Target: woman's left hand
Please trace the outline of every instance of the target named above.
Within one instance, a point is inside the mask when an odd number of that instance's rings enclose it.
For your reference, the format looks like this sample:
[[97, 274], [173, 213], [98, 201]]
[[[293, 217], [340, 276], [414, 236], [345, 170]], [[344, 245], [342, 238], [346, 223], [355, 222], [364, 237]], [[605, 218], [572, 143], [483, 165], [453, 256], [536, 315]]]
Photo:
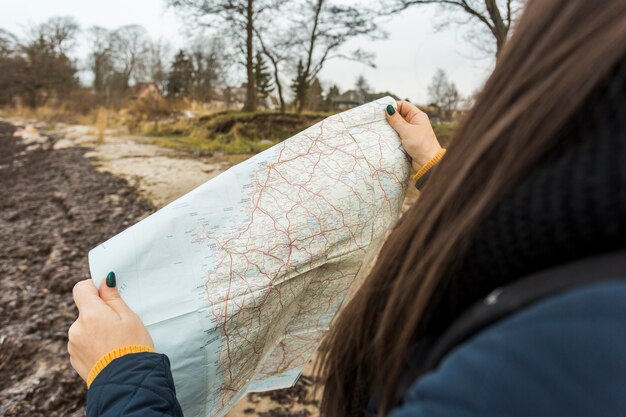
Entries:
[[91, 280], [85, 280], [77, 283], [73, 290], [73, 297], [79, 311], [79, 317], [70, 327], [68, 333], [68, 350], [72, 366], [85, 381], [91, 369], [102, 356], [117, 348], [132, 345], [154, 346], [153, 342], [141, 320], [128, 306], [121, 298], [116, 288], [110, 288], [103, 282], [99, 290], [95, 286]]
[[392, 105], [388, 105], [385, 113], [390, 126], [398, 133], [403, 147], [412, 160], [412, 168], [417, 172], [421, 167], [427, 163], [442, 149], [433, 130], [432, 126], [426, 113], [422, 111], [414, 105], [406, 101], [397, 101], [397, 109]]

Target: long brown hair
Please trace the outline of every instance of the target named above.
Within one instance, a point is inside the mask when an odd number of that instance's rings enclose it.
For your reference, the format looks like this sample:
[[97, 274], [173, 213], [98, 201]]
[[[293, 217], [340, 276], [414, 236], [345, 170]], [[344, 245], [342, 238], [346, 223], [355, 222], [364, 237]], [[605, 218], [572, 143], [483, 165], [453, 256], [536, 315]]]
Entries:
[[626, 0], [608, 0], [600, 3], [587, 0], [533, 0], [527, 2], [526, 9], [475, 105], [459, 128], [446, 156], [431, 178], [418, 202], [406, 212], [385, 244], [371, 273], [334, 323], [323, 344], [317, 368], [325, 384], [321, 410], [325, 417], [346, 417], [354, 408], [361, 389], [366, 396], [376, 392], [381, 398], [380, 416], [387, 414], [393, 404], [397, 382], [411, 345], [419, 340], [445, 291], [446, 283], [454, 275], [477, 225], [501, 195], [561, 140], [559, 133], [593, 89], [626, 53]]

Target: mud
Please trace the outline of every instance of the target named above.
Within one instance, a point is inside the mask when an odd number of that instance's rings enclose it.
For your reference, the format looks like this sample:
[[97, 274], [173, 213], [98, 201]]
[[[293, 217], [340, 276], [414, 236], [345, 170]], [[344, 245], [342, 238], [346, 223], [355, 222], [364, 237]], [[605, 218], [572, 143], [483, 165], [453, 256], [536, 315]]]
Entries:
[[66, 351], [67, 331], [76, 314], [71, 294], [74, 283], [88, 277], [87, 251], [101, 241], [122, 230], [153, 210], [153, 205], [141, 198], [127, 182], [110, 174], [98, 172], [84, 156], [86, 149], [74, 147], [54, 150], [55, 139], [44, 137], [27, 140], [13, 136], [14, 127], [0, 122], [0, 262], [0, 404], [0, 416], [84, 416], [85, 385], [71, 369]]

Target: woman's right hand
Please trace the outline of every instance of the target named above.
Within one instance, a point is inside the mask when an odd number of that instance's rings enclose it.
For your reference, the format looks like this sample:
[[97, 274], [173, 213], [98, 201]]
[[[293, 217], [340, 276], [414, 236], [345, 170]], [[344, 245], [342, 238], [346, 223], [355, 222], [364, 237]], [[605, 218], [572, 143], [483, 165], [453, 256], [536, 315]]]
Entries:
[[406, 101], [397, 101], [397, 109], [392, 105], [388, 105], [386, 109], [386, 114], [387, 120], [391, 126], [399, 135], [403, 146], [405, 150], [412, 160], [412, 167], [416, 172], [424, 165], [428, 162], [442, 149], [436, 137], [427, 115], [414, 105]]
[[87, 381], [90, 371], [102, 356], [118, 348], [133, 345], [139, 345], [154, 349], [154, 344], [148, 332], [140, 319], [128, 306], [122, 299], [113, 282], [112, 287], [108, 287], [103, 280], [99, 290], [89, 278], [77, 283], [73, 290], [73, 296], [79, 312], [79, 317], [71, 326], [68, 332], [68, 349], [71, 365], [83, 379]]

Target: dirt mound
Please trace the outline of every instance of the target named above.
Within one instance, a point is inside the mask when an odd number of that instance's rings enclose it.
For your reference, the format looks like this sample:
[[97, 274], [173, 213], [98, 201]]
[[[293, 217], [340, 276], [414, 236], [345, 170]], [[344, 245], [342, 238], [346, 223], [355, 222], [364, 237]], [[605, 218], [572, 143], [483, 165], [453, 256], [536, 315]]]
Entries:
[[178, 120], [168, 123], [161, 123], [159, 129], [143, 132], [149, 135], [155, 137], [154, 144], [200, 155], [212, 155], [216, 153], [236, 154], [257, 153], [301, 131], [325, 118], [329, 114], [319, 113], [303, 114], [268, 112], [247, 113], [241, 112], [223, 112], [197, 118]]
[[253, 113], [225, 112], [199, 118], [197, 123], [205, 130], [208, 139], [212, 139], [223, 134], [225, 140], [231, 139], [237, 135], [249, 140], [282, 140], [302, 130], [323, 119], [327, 115], [319, 114], [305, 114], [262, 112]]

